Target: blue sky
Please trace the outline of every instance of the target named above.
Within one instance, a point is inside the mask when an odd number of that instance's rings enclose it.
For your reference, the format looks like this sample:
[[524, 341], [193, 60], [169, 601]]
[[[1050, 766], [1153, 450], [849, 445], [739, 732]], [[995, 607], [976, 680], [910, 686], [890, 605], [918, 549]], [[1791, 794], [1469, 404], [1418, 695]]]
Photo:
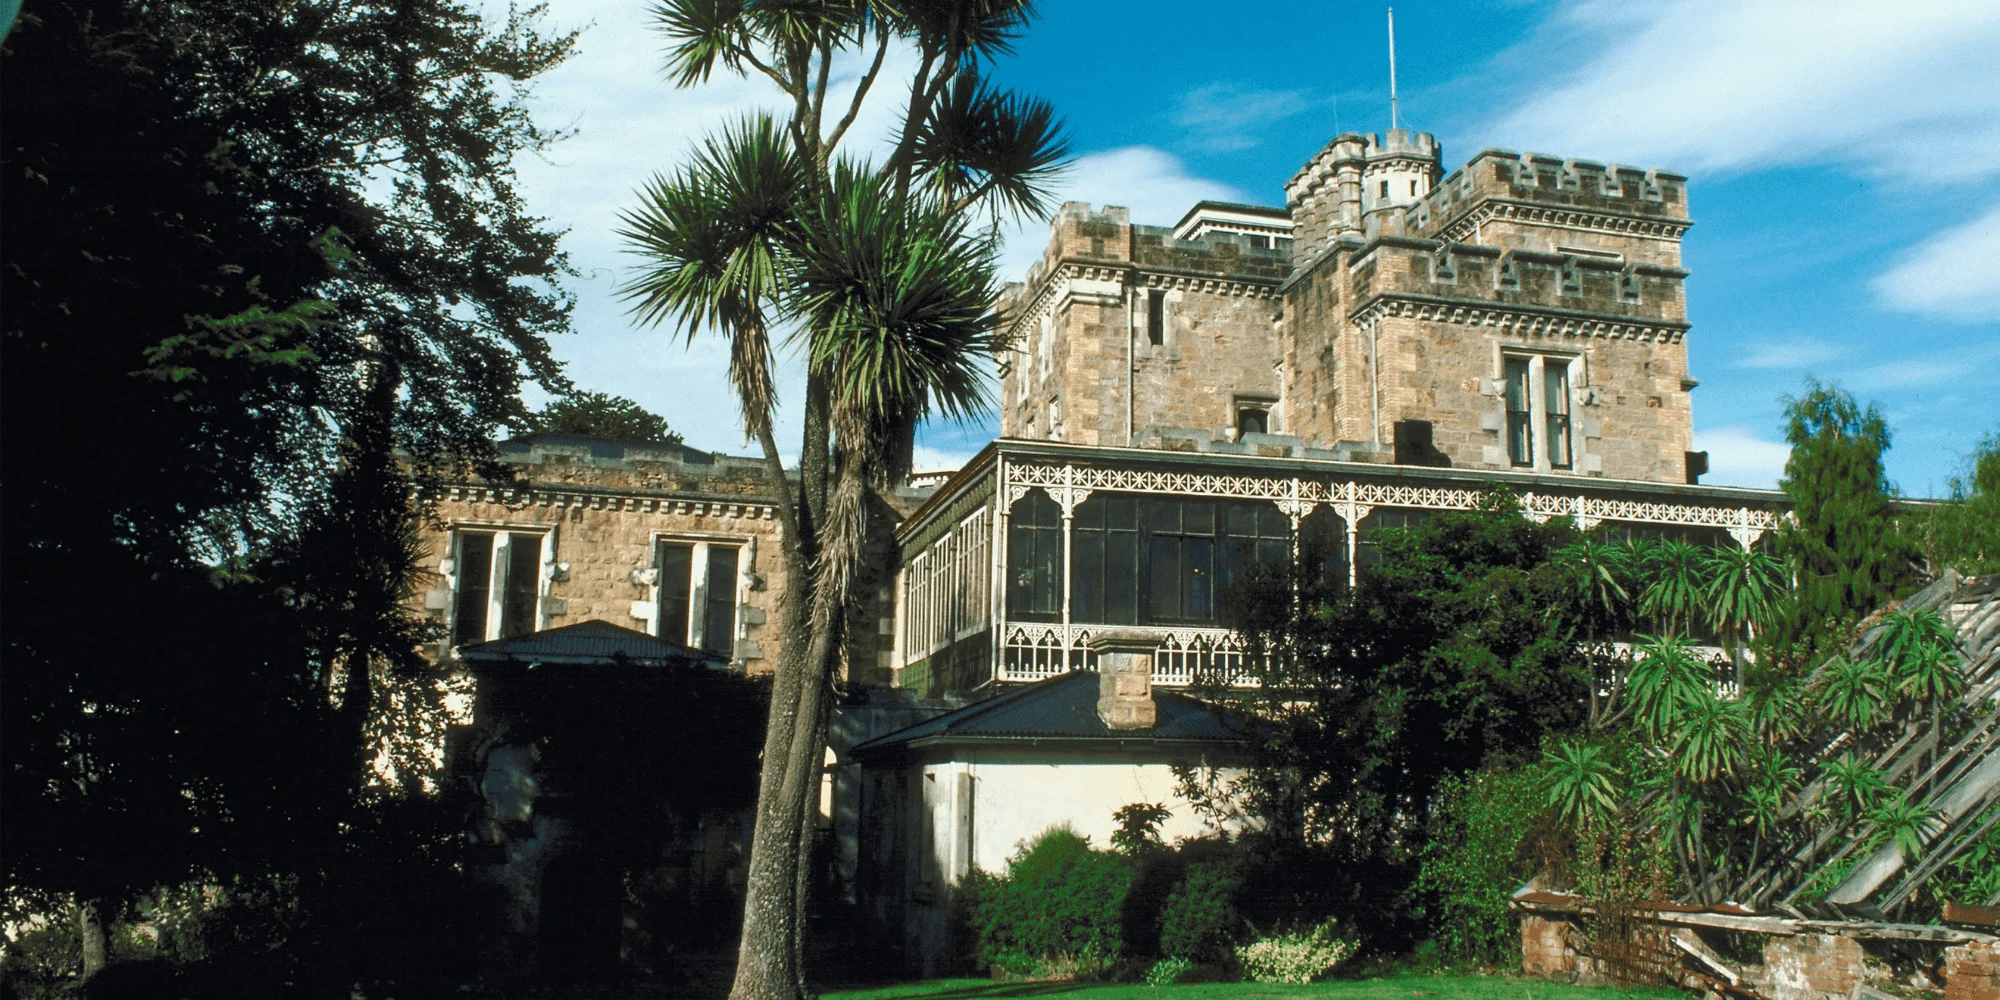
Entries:
[[[1694, 227], [1685, 240], [1697, 445], [1712, 452], [1710, 482], [1771, 487], [1783, 466], [1779, 399], [1811, 373], [1881, 404], [1895, 434], [1889, 473], [1908, 494], [1936, 494], [1982, 434], [2000, 431], [2000, 57], [2000, 3], [1742, 0], [1405, 3], [1396, 4], [1400, 107], [1406, 124], [1438, 135], [1449, 171], [1487, 145], [1670, 169], [1688, 174]], [[1384, 7], [1382, 3], [1045, 3], [1044, 18], [996, 70], [1007, 83], [1050, 99], [1069, 122], [1079, 157], [1059, 186], [1062, 198], [1131, 207], [1135, 222], [1169, 224], [1204, 196], [1282, 205], [1282, 183], [1338, 130], [1381, 131], [1389, 124]], [[660, 70], [660, 44], [637, 0], [554, 0], [551, 26], [584, 29], [579, 57], [538, 84], [533, 105], [544, 121], [576, 133], [522, 175], [531, 205], [571, 233], [565, 242], [579, 270], [577, 332], [554, 345], [580, 387], [629, 396], [662, 414], [697, 447], [745, 451], [718, 342], [684, 344], [632, 326], [611, 290], [631, 266], [612, 230], [647, 175], [673, 166], [702, 134], [736, 112], [778, 105], [768, 85], [726, 78], [694, 91], [673, 91]], [[926, 428], [919, 457], [927, 467], [951, 467], [994, 434], [990, 423]], [[1045, 240], [1036, 224], [1008, 250], [1005, 271], [1017, 276]], [[860, 123], [862, 135], [886, 134], [886, 104]]]

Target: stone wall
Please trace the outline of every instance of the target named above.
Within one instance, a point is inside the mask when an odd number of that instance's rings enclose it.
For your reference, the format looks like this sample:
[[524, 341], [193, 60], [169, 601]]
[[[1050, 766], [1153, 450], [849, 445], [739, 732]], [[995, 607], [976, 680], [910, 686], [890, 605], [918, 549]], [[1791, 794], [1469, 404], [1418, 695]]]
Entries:
[[1760, 979], [1765, 990], [1775, 1000], [1832, 1000], [1845, 997], [1866, 978], [1866, 954], [1858, 940], [1843, 936], [1812, 934], [1767, 937], [1763, 950], [1764, 970]]
[[1945, 1000], [2000, 1000], [2000, 941], [1985, 941], [1945, 948]]
[[[518, 528], [550, 533], [537, 630], [597, 619], [656, 635], [655, 549], [660, 540], [706, 541], [740, 547], [735, 646], [738, 667], [754, 675], [772, 670], [778, 649], [778, 603], [788, 578], [780, 546], [781, 526], [766, 490], [767, 475], [760, 461], [669, 445], [603, 441], [560, 435], [542, 435], [501, 444], [501, 460], [521, 477], [517, 484], [470, 481], [442, 486], [433, 499], [425, 529], [420, 597], [430, 618], [448, 627], [453, 583], [442, 571], [456, 530]], [[927, 493], [905, 490], [872, 498], [867, 546], [872, 559], [855, 582], [842, 678], [856, 685], [887, 685], [893, 611], [894, 527]]]
[[[1272, 292], [1291, 268], [1288, 251], [1253, 247], [1235, 234], [1214, 231], [1194, 240], [1177, 240], [1164, 227], [1132, 226], [1126, 209], [1069, 203], [1053, 223], [1049, 251], [1020, 285], [1011, 286], [1002, 301], [1015, 346], [1003, 360], [1001, 392], [1002, 436], [1116, 447], [1135, 442], [1149, 426], [1200, 428], [1220, 434], [1233, 433], [1239, 396], [1276, 405], [1282, 394], [1277, 354], [1279, 305]], [[1162, 343], [1152, 344], [1150, 311], [1158, 298]]]
[[452, 595], [442, 569], [456, 530], [516, 527], [549, 531], [554, 539], [548, 559], [557, 567], [545, 587], [536, 628], [551, 628], [595, 619], [655, 634], [651, 603], [657, 598], [647, 572], [654, 568], [655, 543], [664, 537], [741, 545], [737, 655], [743, 669], [754, 674], [771, 670], [776, 638], [767, 630], [786, 580], [778, 545], [779, 524], [763, 490], [764, 473], [759, 462], [681, 448], [559, 438], [553, 441], [507, 442], [501, 460], [520, 474], [528, 489], [519, 492], [486, 482], [442, 489], [424, 533], [425, 606], [432, 618], [446, 626]]

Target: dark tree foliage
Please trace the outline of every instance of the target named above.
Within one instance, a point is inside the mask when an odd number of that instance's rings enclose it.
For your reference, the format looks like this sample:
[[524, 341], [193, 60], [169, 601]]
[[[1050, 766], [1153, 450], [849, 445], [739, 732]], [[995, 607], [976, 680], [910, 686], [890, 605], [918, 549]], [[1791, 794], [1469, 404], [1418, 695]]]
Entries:
[[495, 429], [522, 416], [521, 380], [566, 388], [544, 338], [566, 327], [570, 300], [553, 283], [567, 271], [553, 232], [522, 207], [509, 164], [551, 140], [527, 118], [515, 87], [563, 58], [571, 40], [536, 35], [530, 14], [488, 27], [461, 2], [30, 0], [0, 52], [0, 239], [7, 251], [0, 277], [1, 480], [0, 560], [4, 560], [4, 863], [8, 884], [117, 902], [139, 888], [192, 875], [325, 862], [351, 799], [354, 726], [328, 705], [333, 668], [409, 659], [414, 627], [398, 606], [409, 577], [407, 491], [386, 460], [392, 445], [422, 472], [489, 459]]
[[553, 400], [519, 424], [523, 432], [550, 432], [646, 442], [680, 443], [682, 436], [671, 430], [665, 418], [647, 411], [635, 401], [619, 396], [593, 392], [578, 392]]
[[1770, 645], [1780, 659], [1797, 665], [1813, 661], [1830, 652], [1847, 626], [1918, 584], [1915, 548], [1898, 516], [1882, 460], [1890, 445], [1890, 430], [1876, 405], [1862, 408], [1848, 391], [1808, 378], [1803, 395], [1786, 398], [1786, 437], [1792, 449], [1780, 486], [1793, 501], [1795, 521], [1779, 534], [1779, 551], [1797, 576], [1793, 595], [1778, 608]]
[[1240, 589], [1229, 604], [1254, 653], [1272, 654], [1256, 671], [1263, 685], [1245, 697], [1271, 727], [1248, 778], [1249, 805], [1269, 822], [1269, 856], [1338, 872], [1347, 896], [1331, 905], [1368, 918], [1388, 938], [1400, 934], [1389, 915], [1402, 912], [1440, 781], [1536, 747], [1547, 733], [1573, 729], [1587, 721], [1590, 668], [1580, 644], [1586, 612], [1572, 565], [1551, 557], [1578, 534], [1563, 520], [1541, 524], [1520, 517], [1517, 500], [1502, 491], [1479, 510], [1444, 515], [1410, 528], [1384, 530], [1379, 537], [1380, 565], [1363, 570], [1356, 590], [1316, 576], [1271, 575]]
[[1923, 520], [1924, 552], [1935, 572], [1948, 566], [1970, 576], [2000, 571], [2000, 433], [1983, 436], [1968, 460], [1965, 472], [1949, 479], [1950, 498]]

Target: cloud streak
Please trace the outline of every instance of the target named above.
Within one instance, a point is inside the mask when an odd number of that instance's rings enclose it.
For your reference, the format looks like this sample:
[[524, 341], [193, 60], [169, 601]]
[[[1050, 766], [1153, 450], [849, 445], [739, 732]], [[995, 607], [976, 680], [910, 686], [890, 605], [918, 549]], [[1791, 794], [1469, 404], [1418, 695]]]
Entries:
[[1690, 0], [1654, 5], [1590, 0], [1567, 7], [1523, 47], [1550, 50], [1550, 59], [1587, 53], [1579, 70], [1525, 98], [1479, 131], [1507, 145], [1717, 175], [1783, 165], [1838, 162], [1872, 173], [1936, 180], [1975, 181], [2000, 173], [2000, 62], [1991, 55], [2000, 42], [2000, 6], [1981, 0], [1945, 0], [1889, 6], [1873, 0]]
[[1931, 236], [1872, 284], [1880, 303], [1890, 309], [1960, 322], [1992, 322], [2000, 319], [2000, 204], [1996, 204], [1978, 218]]
[[1725, 426], [1696, 431], [1695, 448], [1709, 453], [1710, 471], [1703, 478], [1705, 484], [1774, 489], [1782, 475], [1790, 450], [1788, 445], [1760, 437], [1750, 428], [1739, 426]]
[[1320, 102], [1299, 91], [1250, 88], [1227, 82], [1214, 82], [1184, 93], [1171, 120], [1175, 125], [1188, 130], [1195, 146], [1212, 152], [1228, 152], [1251, 148], [1262, 143], [1262, 133], [1275, 123], [1298, 114]]

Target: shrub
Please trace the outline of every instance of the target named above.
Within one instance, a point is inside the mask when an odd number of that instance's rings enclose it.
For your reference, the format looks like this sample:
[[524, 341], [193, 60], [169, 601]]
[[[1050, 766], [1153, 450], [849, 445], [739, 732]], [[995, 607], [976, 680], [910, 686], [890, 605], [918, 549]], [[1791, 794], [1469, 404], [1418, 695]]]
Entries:
[[1171, 985], [1177, 981], [1192, 968], [1194, 963], [1189, 958], [1177, 956], [1159, 960], [1150, 968], [1145, 977], [1146, 984], [1155, 988]]
[[1072, 977], [1100, 973], [1118, 958], [1122, 949], [1120, 913], [1133, 876], [1131, 861], [1122, 855], [1092, 849], [1087, 839], [1062, 826], [1045, 832], [1011, 858], [1006, 876], [980, 880], [972, 913], [981, 961], [999, 963], [1013, 972], [1046, 977]]
[[1233, 901], [1243, 882], [1238, 866], [1225, 859], [1193, 862], [1168, 894], [1160, 918], [1160, 951], [1162, 955], [1185, 958], [1200, 962], [1225, 961], [1240, 936], [1242, 920]]
[[1538, 768], [1525, 767], [1445, 778], [1439, 785], [1439, 797], [1416, 886], [1425, 898], [1427, 920], [1439, 959], [1505, 966], [1518, 955], [1519, 941], [1508, 906], [1511, 890], [1537, 873], [1527, 842], [1546, 811]]
[[1356, 946], [1335, 936], [1335, 920], [1329, 919], [1310, 931], [1284, 933], [1261, 937], [1251, 943], [1236, 947], [1235, 953], [1246, 974], [1255, 982], [1305, 984], [1328, 972], [1353, 953]]

